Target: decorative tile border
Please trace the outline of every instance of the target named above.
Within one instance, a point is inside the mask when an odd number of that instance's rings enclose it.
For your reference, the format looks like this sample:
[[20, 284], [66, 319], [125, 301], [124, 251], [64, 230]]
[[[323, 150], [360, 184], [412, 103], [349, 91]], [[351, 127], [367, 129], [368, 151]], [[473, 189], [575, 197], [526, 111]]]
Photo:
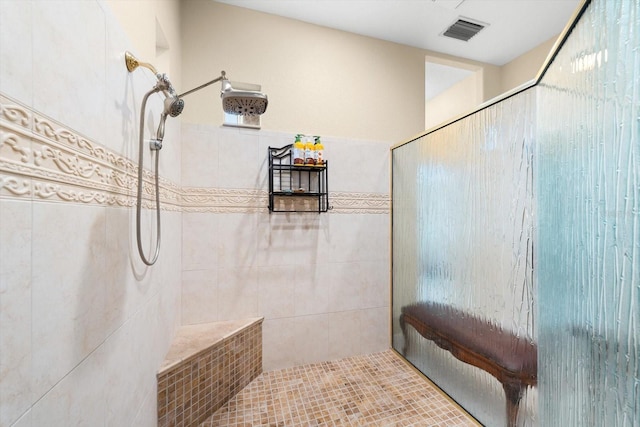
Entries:
[[[136, 202], [137, 164], [128, 158], [109, 150], [55, 121], [32, 110], [0, 94], [0, 198], [11, 198], [108, 206], [132, 207]], [[170, 181], [160, 178], [160, 194], [163, 210], [194, 212], [229, 213], [267, 212], [268, 193], [264, 190], [181, 187]], [[331, 192], [330, 197], [331, 213], [376, 214], [387, 214], [391, 211], [389, 194], [343, 192]], [[143, 205], [148, 208], [154, 208], [154, 177], [151, 171], [143, 170]]]
[[183, 187], [182, 192], [182, 207], [184, 212], [204, 212], [221, 213], [244, 212], [259, 212], [266, 211], [268, 203], [268, 193], [263, 190], [237, 189], [224, 189], [192, 187]]
[[390, 197], [388, 194], [370, 193], [335, 192], [331, 192], [329, 196], [330, 204], [333, 207], [332, 212], [339, 213], [367, 213], [388, 214], [390, 211]]
[[[124, 156], [110, 151], [56, 122], [0, 95], [0, 197], [24, 198], [52, 201], [129, 207], [135, 205], [137, 174], [137, 165]], [[161, 179], [161, 197], [166, 209], [175, 210], [180, 207], [180, 188], [171, 182]], [[145, 170], [143, 175], [144, 185], [143, 190], [145, 206], [153, 207], [153, 174]]]

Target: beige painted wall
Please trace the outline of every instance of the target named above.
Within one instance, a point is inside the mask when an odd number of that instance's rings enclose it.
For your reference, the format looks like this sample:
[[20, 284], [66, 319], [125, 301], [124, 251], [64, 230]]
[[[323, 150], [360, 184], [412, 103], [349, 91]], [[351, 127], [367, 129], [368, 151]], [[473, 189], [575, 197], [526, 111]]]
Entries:
[[469, 70], [475, 74], [450, 87], [439, 95], [425, 103], [425, 129], [427, 130], [444, 123], [467, 112], [473, 111], [477, 106], [501, 93], [501, 78], [500, 67], [489, 64], [443, 55], [436, 56], [428, 55], [426, 61]]
[[[179, 93], [217, 77], [223, 69], [231, 80], [261, 84], [270, 101], [268, 112], [262, 118], [262, 129], [294, 133], [304, 133], [399, 142], [414, 136], [433, 126], [472, 109], [476, 106], [534, 78], [556, 39], [551, 39], [502, 67], [471, 61], [313, 25], [294, 20], [213, 2], [196, 0], [170, 1], [148, 0], [128, 1], [106, 0], [131, 38], [140, 59], [151, 62], [162, 72], [167, 72]], [[469, 87], [471, 80], [446, 92], [424, 106], [424, 57], [436, 58], [482, 68], [480, 74], [472, 80], [481, 87], [473, 89]], [[180, 120], [188, 123], [221, 124], [223, 116], [218, 99], [219, 83], [185, 98], [186, 106]], [[156, 18], [169, 42], [169, 52], [163, 52], [156, 48]], [[481, 97], [472, 99], [464, 93], [470, 90]]]
[[[107, 4], [131, 40], [134, 49], [132, 53], [141, 61], [151, 63], [159, 72], [167, 74], [174, 86], [180, 87], [181, 79], [181, 63], [180, 4], [180, 0], [138, 0], [134, 1], [106, 0]], [[156, 45], [157, 38], [156, 31], [159, 25], [166, 39], [168, 46], [168, 50], [158, 49]]]
[[479, 71], [457, 83], [441, 94], [432, 99], [426, 104], [425, 127], [427, 130], [449, 120], [454, 117], [466, 112], [471, 111], [482, 102], [482, 70]]
[[[182, 3], [183, 87], [189, 89], [215, 77], [224, 69], [231, 80], [260, 84], [270, 101], [267, 113], [262, 118], [262, 129], [285, 132], [315, 134], [397, 142], [424, 129], [424, 50], [418, 49], [312, 25], [289, 19], [213, 2], [186, 0]], [[221, 124], [222, 116], [217, 85], [186, 97], [183, 121], [193, 123]]]
[[482, 68], [483, 78], [483, 102], [493, 98], [504, 92], [501, 89], [501, 67], [489, 64], [484, 64]]
[[554, 45], [558, 36], [555, 36], [531, 50], [527, 52], [510, 62], [504, 65], [501, 69], [501, 94], [515, 88], [535, 78]]
[[427, 130], [442, 124], [458, 116], [471, 112], [482, 103], [490, 100], [535, 78], [537, 74], [551, 50], [558, 36], [552, 38], [501, 67], [488, 64], [476, 64], [457, 61], [446, 61], [447, 65], [456, 66], [462, 68], [467, 68], [471, 65], [472, 70], [474, 66], [479, 69], [476, 74], [453, 86], [425, 104], [425, 126]]

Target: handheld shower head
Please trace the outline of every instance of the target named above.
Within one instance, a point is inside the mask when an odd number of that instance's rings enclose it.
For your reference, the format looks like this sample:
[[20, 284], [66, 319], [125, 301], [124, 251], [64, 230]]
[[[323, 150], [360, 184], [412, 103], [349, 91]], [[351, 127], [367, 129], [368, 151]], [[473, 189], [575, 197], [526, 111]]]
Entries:
[[184, 106], [184, 101], [176, 95], [169, 95], [164, 101], [164, 113], [169, 115], [172, 117], [176, 117], [182, 113]]
[[265, 112], [268, 104], [268, 99], [266, 95], [260, 92], [251, 90], [242, 90], [234, 89], [229, 81], [224, 79], [221, 84], [222, 87], [221, 94], [224, 112], [230, 114], [252, 116], [260, 115]]
[[184, 107], [184, 102], [175, 92], [170, 85], [167, 90], [162, 91], [166, 97], [164, 101], [164, 108], [161, 114], [158, 130], [156, 134], [156, 141], [162, 141], [164, 137], [164, 129], [167, 116], [176, 117], [181, 114]]

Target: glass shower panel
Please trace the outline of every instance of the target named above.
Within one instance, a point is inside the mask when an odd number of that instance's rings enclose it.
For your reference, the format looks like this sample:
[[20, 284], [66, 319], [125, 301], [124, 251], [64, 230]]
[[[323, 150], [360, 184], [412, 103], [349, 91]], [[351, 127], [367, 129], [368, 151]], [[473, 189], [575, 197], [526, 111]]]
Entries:
[[[485, 425], [500, 426], [507, 424], [506, 401], [502, 383], [486, 370], [460, 360], [452, 355], [444, 342], [427, 338], [414, 327], [401, 328], [401, 314], [410, 307], [427, 307], [425, 314], [442, 309], [442, 316], [455, 315], [454, 323], [462, 321], [459, 333], [488, 339], [491, 349], [513, 358], [522, 343], [534, 343], [536, 339], [533, 264], [533, 164], [536, 103], [535, 89], [530, 89], [393, 150], [392, 156], [393, 178], [393, 347]], [[532, 425], [536, 419], [536, 389], [529, 389], [518, 405], [520, 425]], [[499, 341], [506, 336], [514, 337], [516, 341]], [[498, 334], [482, 335], [490, 330]]]
[[537, 177], [539, 220], [536, 254], [539, 296], [539, 364], [540, 426], [640, 426], [640, 82], [640, 2], [630, 0], [593, 0], [539, 85]]

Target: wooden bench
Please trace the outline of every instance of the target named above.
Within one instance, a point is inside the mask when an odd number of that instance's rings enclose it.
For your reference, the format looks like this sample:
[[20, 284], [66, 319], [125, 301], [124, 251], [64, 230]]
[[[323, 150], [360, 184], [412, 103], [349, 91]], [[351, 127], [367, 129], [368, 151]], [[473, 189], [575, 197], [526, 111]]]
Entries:
[[506, 397], [508, 426], [512, 427], [516, 426], [520, 400], [526, 388], [537, 384], [537, 345], [524, 338], [516, 336], [484, 320], [446, 305], [426, 302], [403, 306], [400, 317], [400, 325], [405, 339], [403, 353], [406, 357], [408, 344], [407, 325], [411, 325], [423, 337], [432, 341], [441, 348], [446, 350], [461, 361], [477, 367], [491, 374], [502, 384]]

